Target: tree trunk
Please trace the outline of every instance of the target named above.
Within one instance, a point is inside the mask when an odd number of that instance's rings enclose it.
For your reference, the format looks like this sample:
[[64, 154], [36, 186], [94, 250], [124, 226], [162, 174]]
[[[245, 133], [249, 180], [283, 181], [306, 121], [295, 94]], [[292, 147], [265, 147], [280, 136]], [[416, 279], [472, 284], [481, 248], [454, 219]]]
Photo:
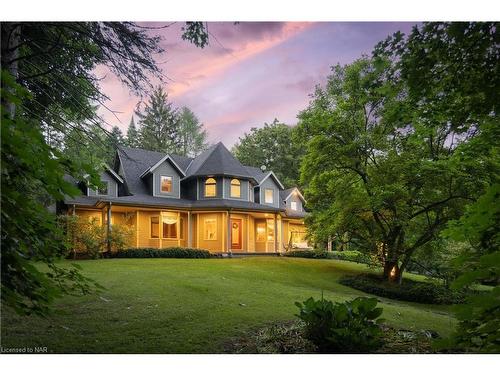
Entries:
[[[19, 56], [19, 49], [21, 28], [20, 24], [6, 22], [1, 24], [1, 68], [7, 70], [17, 81], [18, 75], [18, 64], [17, 59]], [[2, 103], [5, 107], [7, 113], [11, 119], [15, 117], [16, 105], [11, 101], [7, 101], [3, 103], [4, 99], [2, 97]]]

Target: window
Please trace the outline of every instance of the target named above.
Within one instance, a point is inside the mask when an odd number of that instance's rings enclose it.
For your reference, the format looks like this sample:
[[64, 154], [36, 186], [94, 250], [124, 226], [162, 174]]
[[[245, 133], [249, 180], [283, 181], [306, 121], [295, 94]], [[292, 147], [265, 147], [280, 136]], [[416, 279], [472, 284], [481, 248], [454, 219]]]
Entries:
[[171, 193], [172, 191], [172, 177], [170, 176], [161, 176], [161, 184], [160, 189], [162, 193]]
[[291, 201], [291, 209], [295, 211], [297, 210], [297, 202], [295, 201]]
[[259, 242], [265, 242], [265, 238], [266, 232], [265, 223], [263, 222], [257, 222], [256, 225], [256, 241]]
[[216, 240], [217, 238], [216, 233], [217, 223], [215, 218], [206, 218], [204, 222], [204, 236], [205, 240]]
[[208, 178], [205, 183], [205, 197], [215, 197], [216, 195], [216, 180], [213, 178]]
[[108, 191], [109, 183], [108, 181], [104, 181], [102, 187], [98, 187], [96, 191], [97, 195], [108, 195]]
[[151, 217], [150, 220], [150, 232], [151, 238], [159, 238], [159, 217]]
[[267, 240], [269, 241], [273, 241], [274, 239], [274, 221], [272, 220], [267, 220]]
[[230, 195], [232, 197], [241, 197], [241, 184], [239, 180], [237, 179], [233, 179], [231, 180]]
[[162, 238], [167, 239], [177, 239], [177, 216], [172, 214], [168, 215], [169, 214], [166, 215], [162, 214]]
[[265, 203], [271, 203], [272, 205], [274, 198], [274, 190], [272, 189], [265, 189]]

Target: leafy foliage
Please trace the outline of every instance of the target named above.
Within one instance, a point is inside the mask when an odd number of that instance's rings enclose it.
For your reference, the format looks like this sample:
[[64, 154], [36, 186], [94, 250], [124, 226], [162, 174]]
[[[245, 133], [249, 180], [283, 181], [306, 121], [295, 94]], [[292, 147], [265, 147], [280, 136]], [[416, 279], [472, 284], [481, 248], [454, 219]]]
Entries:
[[161, 249], [151, 248], [137, 248], [127, 249], [119, 251], [112, 255], [113, 256], [119, 258], [211, 258], [210, 252], [206, 250], [200, 249], [177, 247], [172, 247], [168, 248]]
[[381, 336], [382, 331], [379, 325], [383, 319], [378, 319], [382, 313], [382, 308], [376, 306], [378, 301], [374, 298], [359, 297], [353, 300], [342, 303], [335, 303], [326, 299], [316, 300], [311, 297], [302, 303], [296, 302], [296, 306], [301, 310], [297, 315], [306, 325], [306, 337], [316, 345], [321, 352], [329, 352], [366, 353], [379, 348], [382, 344]]
[[252, 166], [259, 168], [265, 166], [267, 171], [272, 170], [286, 187], [292, 187], [297, 186], [299, 179], [299, 169], [301, 158], [303, 154], [303, 149], [300, 143], [293, 136], [293, 129], [289, 126], [279, 122], [276, 118], [271, 124], [265, 123], [263, 128], [252, 128], [250, 132], [239, 138], [239, 140], [232, 149], [233, 153], [242, 164]]
[[420, 282], [407, 279], [401, 284], [390, 283], [378, 276], [369, 274], [364, 275], [350, 276], [343, 276], [339, 281], [340, 284], [378, 296], [398, 300], [422, 303], [431, 304], [452, 304], [463, 303], [468, 293], [466, 290], [453, 290], [443, 285], [430, 282]]

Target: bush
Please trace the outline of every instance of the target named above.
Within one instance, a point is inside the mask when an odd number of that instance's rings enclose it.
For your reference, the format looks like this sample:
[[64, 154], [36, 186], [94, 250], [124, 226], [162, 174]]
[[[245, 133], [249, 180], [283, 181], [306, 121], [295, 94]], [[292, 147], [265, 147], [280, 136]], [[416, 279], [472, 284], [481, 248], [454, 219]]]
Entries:
[[358, 263], [369, 264], [371, 263], [370, 257], [367, 255], [358, 251], [333, 251], [329, 253], [328, 252], [329, 258], [334, 259], [349, 261]]
[[123, 250], [116, 253], [112, 254], [113, 257], [120, 258], [210, 258], [211, 256], [210, 252], [206, 250], [190, 248], [176, 247], [172, 247], [170, 248], [159, 249], [153, 248], [135, 248]]
[[293, 250], [285, 253], [284, 255], [288, 257], [310, 258], [321, 259], [327, 259], [329, 254], [325, 251], [311, 250]]
[[382, 297], [406, 301], [431, 304], [454, 304], [463, 303], [467, 294], [465, 291], [456, 291], [449, 289], [442, 285], [426, 282], [419, 282], [412, 280], [405, 279], [402, 284], [390, 283], [384, 280], [381, 276], [370, 274], [364, 274], [355, 276], [344, 276], [339, 281], [340, 284]]
[[335, 303], [326, 299], [315, 300], [311, 297], [302, 303], [296, 302], [296, 306], [301, 310], [297, 316], [306, 324], [306, 337], [316, 345], [320, 352], [330, 352], [365, 353], [378, 349], [382, 344], [382, 330], [380, 326], [382, 319], [375, 320], [382, 314], [382, 308], [377, 308], [377, 299], [371, 298], [359, 297], [353, 300], [342, 303]]

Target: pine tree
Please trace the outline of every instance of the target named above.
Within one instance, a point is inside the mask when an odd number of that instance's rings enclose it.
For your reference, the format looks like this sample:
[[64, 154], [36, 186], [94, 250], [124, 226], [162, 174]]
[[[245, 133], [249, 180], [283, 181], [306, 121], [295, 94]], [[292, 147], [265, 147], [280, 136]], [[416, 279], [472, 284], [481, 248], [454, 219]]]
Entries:
[[193, 112], [188, 107], [182, 107], [180, 115], [180, 132], [179, 136], [180, 140], [180, 146], [178, 153], [182, 155], [194, 157], [207, 148], [207, 133], [202, 124]]
[[168, 101], [168, 95], [159, 85], [150, 96], [149, 101], [142, 111], [137, 111], [136, 114], [140, 120], [140, 128], [139, 132], [140, 136], [140, 147], [153, 151], [168, 152], [174, 153], [178, 151], [180, 145], [180, 141], [178, 136], [180, 127], [180, 118], [177, 109], [174, 108], [172, 103]]
[[128, 127], [125, 143], [127, 146], [132, 147], [134, 148], [139, 147], [140, 142], [139, 138], [139, 134], [136, 127], [133, 115], [132, 117]]

